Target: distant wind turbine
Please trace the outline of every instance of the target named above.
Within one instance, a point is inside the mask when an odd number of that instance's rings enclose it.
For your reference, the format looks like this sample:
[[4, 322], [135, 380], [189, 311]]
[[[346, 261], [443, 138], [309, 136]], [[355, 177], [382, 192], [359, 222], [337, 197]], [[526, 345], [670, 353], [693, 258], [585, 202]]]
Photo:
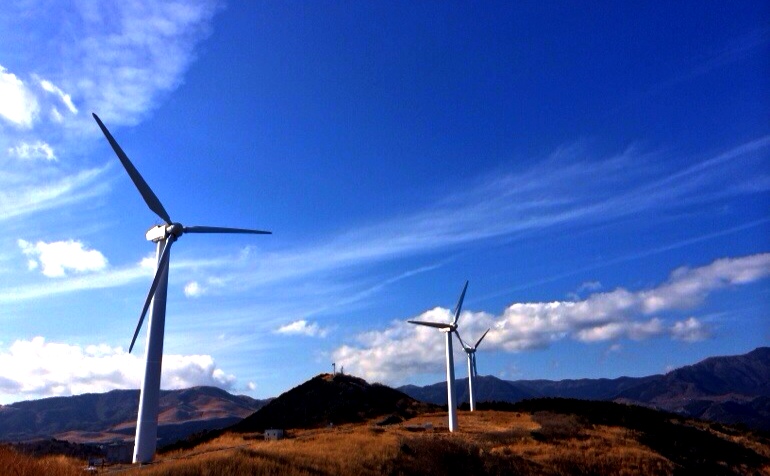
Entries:
[[152, 461], [156, 448], [159, 398], [169, 264], [171, 245], [185, 233], [207, 233], [270, 234], [272, 232], [248, 229], [199, 226], [186, 226], [172, 221], [162, 204], [136, 169], [97, 115], [93, 114], [94, 118], [148, 206], [165, 224], [151, 227], [146, 233], [147, 240], [155, 242], [157, 263], [156, 272], [142, 310], [129, 349], [131, 353], [148, 309], [152, 303], [149, 320], [146, 345], [146, 365], [140, 395], [133, 460], [134, 463], [147, 463]]
[[468, 371], [469, 399], [470, 407], [470, 411], [475, 411], [475, 403], [473, 389], [473, 384], [477, 375], [476, 356], [476, 351], [481, 342], [490, 330], [488, 328], [473, 346], [468, 346], [462, 339], [457, 329], [455, 332], [463, 348], [467, 355]]
[[409, 323], [437, 328], [445, 333], [446, 351], [447, 396], [448, 396], [448, 413], [449, 431], [453, 432], [457, 426], [456, 403], [454, 368], [452, 342], [452, 333], [456, 331], [459, 316], [468, 285], [468, 281], [466, 281], [459, 299], [454, 311], [454, 317], [452, 323], [442, 323], [408, 320]]

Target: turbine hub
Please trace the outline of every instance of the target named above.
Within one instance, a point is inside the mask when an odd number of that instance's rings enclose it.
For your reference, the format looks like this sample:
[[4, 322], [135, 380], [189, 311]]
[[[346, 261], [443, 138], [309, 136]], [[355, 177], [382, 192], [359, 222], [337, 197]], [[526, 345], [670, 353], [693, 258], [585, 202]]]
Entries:
[[173, 224], [166, 226], [166, 230], [168, 234], [172, 234], [177, 238], [178, 238], [183, 234], [184, 230], [183, 226], [179, 223], [171, 223]]

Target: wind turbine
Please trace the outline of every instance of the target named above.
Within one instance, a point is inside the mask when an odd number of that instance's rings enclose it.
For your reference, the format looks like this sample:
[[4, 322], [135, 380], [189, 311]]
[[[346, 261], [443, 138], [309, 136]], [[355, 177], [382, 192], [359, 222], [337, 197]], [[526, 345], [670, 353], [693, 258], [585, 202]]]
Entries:
[[453, 313], [454, 317], [452, 323], [442, 323], [408, 320], [409, 323], [437, 328], [445, 333], [446, 351], [447, 397], [448, 395], [448, 415], [449, 431], [453, 432], [457, 425], [456, 402], [454, 368], [452, 342], [452, 332], [456, 332], [458, 320], [468, 285], [468, 281], [466, 281], [458, 302]]
[[477, 375], [476, 358], [475, 354], [478, 347], [481, 342], [490, 330], [488, 328], [473, 346], [468, 346], [462, 339], [458, 331], [455, 332], [463, 348], [467, 355], [468, 369], [469, 399], [470, 407], [470, 411], [475, 411], [475, 405], [473, 389], [473, 383]]
[[270, 234], [272, 232], [248, 229], [201, 226], [186, 226], [172, 221], [160, 201], [130, 161], [98, 116], [94, 112], [93, 116], [149, 208], [165, 223], [151, 227], [146, 233], [147, 240], [156, 243], [156, 256], [157, 264], [155, 276], [152, 282], [129, 348], [131, 353], [148, 309], [152, 303], [149, 320], [146, 344], [146, 360], [144, 377], [141, 388], [133, 458], [133, 463], [148, 463], [153, 459], [156, 448], [159, 398], [169, 265], [171, 245], [185, 233], [219, 233], [256, 234]]

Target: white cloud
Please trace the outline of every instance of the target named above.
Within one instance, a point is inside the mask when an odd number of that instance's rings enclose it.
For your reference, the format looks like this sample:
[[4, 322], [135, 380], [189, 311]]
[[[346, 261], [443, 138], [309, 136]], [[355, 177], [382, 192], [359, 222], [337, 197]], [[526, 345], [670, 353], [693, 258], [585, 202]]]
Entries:
[[175, 88], [181, 83], [183, 74], [194, 58], [193, 47], [210, 33], [210, 21], [217, 9], [217, 2], [210, 0], [191, 1], [148, 2], [120, 2], [113, 4], [95, 3], [77, 12], [83, 22], [83, 34], [72, 50], [78, 56], [74, 59], [90, 74], [75, 81], [70, 80], [85, 104], [97, 111], [104, 120], [114, 124], [134, 124], [152, 107], [160, 95]]
[[36, 159], [41, 158], [50, 161], [56, 160], [56, 157], [53, 148], [48, 144], [42, 141], [38, 141], [34, 143], [29, 143], [23, 142], [16, 146], [8, 149], [9, 155], [24, 159]]
[[[147, 257], [132, 265], [117, 267], [108, 267], [97, 273], [71, 275], [52, 281], [17, 286], [13, 287], [9, 286], [0, 288], [0, 303], [10, 303], [54, 297], [61, 294], [76, 292], [84, 290], [112, 288], [126, 285], [139, 280], [147, 280], [148, 285], [155, 273], [155, 258]], [[202, 260], [172, 260], [171, 266], [172, 270], [199, 269], [223, 266], [232, 261], [228, 258]], [[39, 261], [34, 258], [32, 266], [39, 266]], [[28, 246], [35, 246], [26, 242]], [[176, 275], [172, 272], [172, 276]]]
[[157, 258], [155, 252], [153, 254], [146, 256], [140, 260], [139, 265], [142, 268], [148, 270], [152, 270], [154, 274], [157, 267]]
[[19, 239], [18, 244], [23, 253], [30, 258], [29, 269], [35, 269], [40, 265], [45, 276], [50, 277], [63, 277], [67, 275], [67, 271], [73, 271], [80, 273], [104, 270], [107, 266], [107, 260], [102, 253], [96, 250], [87, 250], [82, 243], [75, 240], [60, 241], [47, 243], [40, 240], [35, 244]]
[[35, 120], [39, 110], [38, 100], [35, 96], [24, 83], [15, 74], [8, 72], [6, 68], [0, 65], [0, 115], [9, 122], [17, 126], [25, 128], [30, 128]]
[[305, 320], [298, 320], [285, 325], [276, 330], [276, 333], [288, 335], [302, 335], [312, 337], [326, 337], [329, 329], [322, 328], [316, 323], [310, 323]]
[[190, 297], [194, 297], [192, 298], [198, 297], [205, 293], [205, 289], [196, 281], [188, 282], [184, 287], [184, 292], [185, 296]]
[[711, 337], [712, 333], [710, 328], [700, 321], [693, 317], [691, 317], [683, 321], [676, 322], [671, 329], [671, 334], [674, 339], [681, 340], [687, 342], [695, 342], [705, 340]]
[[752, 282], [767, 276], [770, 272], [770, 253], [756, 255], [738, 258], [726, 258], [717, 260], [706, 266], [693, 269], [682, 267], [673, 271], [668, 281], [655, 289], [640, 294], [642, 309], [647, 313], [654, 313], [661, 309], [680, 308], [687, 308], [701, 301], [708, 293], [727, 286]]
[[[51, 93], [58, 97], [67, 108], [72, 114], [77, 114], [78, 110], [72, 101], [71, 96], [60, 89], [60, 88], [49, 81], [44, 79], [39, 79], [39, 83], [42, 88], [47, 92]], [[62, 115], [56, 110], [60, 117]]]
[[[546, 347], [561, 340], [569, 338], [588, 343], [615, 341], [623, 339], [641, 340], [665, 336], [688, 342], [703, 340], [711, 336], [710, 328], [694, 317], [668, 325], [662, 317], [649, 315], [695, 307], [715, 290], [757, 281], [770, 275], [770, 252], [742, 257], [720, 259], [699, 268], [680, 268], [672, 272], [668, 280], [656, 287], [634, 292], [621, 288], [608, 292], [593, 294], [582, 300], [545, 302], [515, 303], [507, 307], [501, 315], [464, 311], [460, 318], [460, 330], [465, 339], [474, 340], [487, 328], [491, 330], [480, 347], [480, 351], [497, 350], [512, 352]], [[358, 345], [344, 345], [333, 351], [332, 356], [336, 362], [345, 364], [353, 373], [376, 381], [399, 382], [414, 374], [440, 371], [443, 365], [444, 335], [431, 328], [409, 324], [405, 321], [395, 321], [385, 330], [367, 332], [357, 336]], [[450, 309], [436, 308], [414, 318], [418, 320], [450, 322]]]
[[[59, 395], [70, 395], [94, 392], [104, 392], [115, 389], [139, 388], [144, 370], [144, 357], [126, 353], [121, 347], [111, 347], [105, 344], [82, 346], [47, 341], [39, 336], [29, 340], [16, 340], [7, 350], [0, 352], [0, 366], [3, 370], [3, 375], [0, 379], [0, 393], [6, 399], [35, 398]], [[208, 385], [228, 389], [233, 388], [236, 378], [220, 369], [210, 355], [164, 355], [162, 367], [162, 389], [178, 389], [201, 385]]]

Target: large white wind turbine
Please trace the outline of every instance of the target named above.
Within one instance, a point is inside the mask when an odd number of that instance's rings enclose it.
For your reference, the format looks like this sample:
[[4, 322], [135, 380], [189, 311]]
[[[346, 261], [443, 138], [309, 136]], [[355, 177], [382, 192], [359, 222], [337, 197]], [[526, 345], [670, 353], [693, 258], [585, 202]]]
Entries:
[[473, 346], [468, 346], [462, 339], [457, 329], [455, 332], [463, 348], [467, 355], [468, 371], [469, 397], [470, 411], [475, 411], [475, 405], [473, 389], [473, 384], [477, 375], [476, 358], [476, 351], [479, 345], [489, 331], [489, 329], [484, 333]]
[[445, 333], [446, 351], [447, 394], [448, 396], [448, 421], [449, 431], [453, 432], [457, 426], [456, 403], [454, 368], [452, 342], [452, 333], [456, 331], [459, 316], [468, 285], [468, 281], [466, 281], [458, 302], [455, 308], [453, 321], [450, 323], [440, 323], [410, 320], [409, 323], [437, 328]]
[[185, 233], [228, 233], [251, 234], [268, 234], [272, 232], [247, 229], [200, 226], [186, 226], [172, 221], [161, 203], [96, 114], [93, 116], [148, 206], [165, 224], [153, 226], [146, 232], [146, 238], [156, 243], [157, 268], [130, 345], [129, 353], [132, 349], [151, 303], [146, 344], [146, 366], [141, 388], [133, 459], [133, 463], [148, 463], [153, 459], [156, 448], [158, 412], [166, 305], [170, 251], [171, 245]]

